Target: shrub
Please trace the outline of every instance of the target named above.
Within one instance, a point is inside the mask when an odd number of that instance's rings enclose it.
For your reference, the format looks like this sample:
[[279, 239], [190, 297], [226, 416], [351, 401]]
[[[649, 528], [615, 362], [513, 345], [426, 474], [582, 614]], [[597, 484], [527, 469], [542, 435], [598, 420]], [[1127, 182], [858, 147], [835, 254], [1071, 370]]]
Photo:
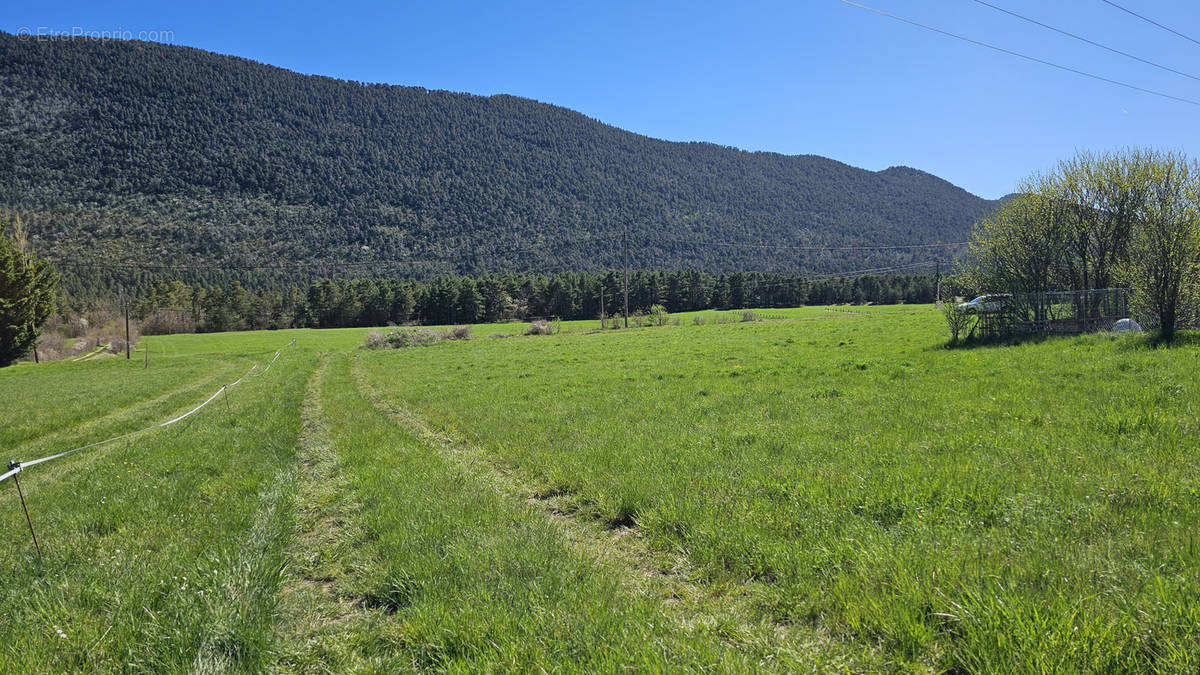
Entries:
[[372, 331], [367, 334], [363, 347], [367, 349], [383, 349], [389, 346], [383, 334], [379, 331]]
[[[107, 351], [114, 354], [124, 354], [126, 350], [126, 342], [123, 329], [103, 332], [96, 340], [97, 346], [102, 345], [108, 345]], [[136, 324], [131, 324], [129, 334], [130, 348], [133, 349], [138, 345], [140, 337], [140, 332]]]
[[65, 348], [65, 341], [63, 337], [60, 333], [43, 333], [37, 342], [38, 358], [43, 361], [56, 360], [62, 358]]
[[[386, 347], [395, 348], [405, 348], [427, 344], [448, 338], [449, 334], [426, 329], [413, 330], [399, 329], [392, 329], [381, 338]], [[369, 348], [376, 348], [370, 346], [373, 338], [369, 333], [365, 346]]]
[[530, 325], [526, 332], [526, 335], [550, 335], [553, 331], [551, 325], [545, 320], [535, 320]]
[[950, 345], [956, 345], [960, 342], [962, 335], [967, 329], [972, 319], [972, 315], [966, 311], [960, 310], [956, 302], [945, 302], [941, 308], [951, 335]]
[[176, 310], [159, 308], [153, 311], [140, 320], [141, 332], [146, 335], [159, 335], [179, 333], [196, 333], [196, 324], [189, 315]]
[[758, 321], [759, 317], [755, 311], [751, 310], [743, 310], [741, 313], [741, 322], [751, 322]]
[[472, 332], [471, 325], [457, 325], [445, 337], [445, 339], [462, 340], [470, 339]]
[[663, 326], [667, 324], [670, 318], [669, 314], [663, 305], [659, 304], [653, 304], [648, 311], [648, 319], [651, 325]]
[[76, 315], [69, 318], [63, 331], [66, 338], [78, 338], [83, 337], [87, 332], [89, 327], [88, 318]]
[[113, 336], [107, 336], [99, 338], [100, 343], [107, 345], [106, 352], [114, 354], [120, 354], [124, 352], [126, 347], [126, 343], [123, 337]]
[[693, 324], [698, 326], [706, 324], [707, 320], [703, 315], [697, 315], [693, 317]]

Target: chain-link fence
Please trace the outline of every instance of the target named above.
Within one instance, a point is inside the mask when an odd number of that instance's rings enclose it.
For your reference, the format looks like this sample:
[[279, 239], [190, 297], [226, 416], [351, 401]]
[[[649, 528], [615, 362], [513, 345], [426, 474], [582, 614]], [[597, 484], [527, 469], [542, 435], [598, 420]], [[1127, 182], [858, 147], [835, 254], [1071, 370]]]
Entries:
[[1111, 329], [1117, 320], [1130, 317], [1130, 289], [1115, 288], [1077, 291], [1058, 291], [995, 296], [992, 302], [983, 304], [975, 311], [978, 315], [978, 333], [984, 337], [1002, 337], [1022, 335], [1057, 334], [1077, 334]]

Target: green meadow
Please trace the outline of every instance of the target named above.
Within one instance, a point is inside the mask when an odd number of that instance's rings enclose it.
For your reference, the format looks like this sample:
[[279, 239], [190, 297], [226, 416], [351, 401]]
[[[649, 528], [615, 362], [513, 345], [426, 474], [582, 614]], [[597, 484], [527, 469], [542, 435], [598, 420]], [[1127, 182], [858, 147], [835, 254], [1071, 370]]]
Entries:
[[365, 328], [147, 337], [132, 357], [20, 365], [0, 371], [0, 444], [9, 459], [29, 460], [147, 427], [190, 411], [227, 383], [242, 380], [183, 421], [26, 469], [19, 476], [43, 552], [38, 558], [12, 479], [0, 484], [0, 672], [778, 671], [783, 672], [1196, 672], [1200, 667], [1200, 341], [1189, 335], [1170, 348], [1107, 334], [947, 350], [944, 322], [932, 306], [760, 310], [754, 322], [730, 311], [687, 314], [665, 325], [600, 331], [597, 322], [564, 322], [556, 335], [523, 336], [526, 324], [474, 325], [471, 338], [398, 349], [364, 350]]

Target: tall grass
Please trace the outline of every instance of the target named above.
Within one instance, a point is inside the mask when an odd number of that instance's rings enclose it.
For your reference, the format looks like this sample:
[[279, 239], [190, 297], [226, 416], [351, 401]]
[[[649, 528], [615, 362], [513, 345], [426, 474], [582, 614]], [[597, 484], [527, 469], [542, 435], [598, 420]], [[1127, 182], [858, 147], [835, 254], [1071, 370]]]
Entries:
[[511, 341], [448, 345], [415, 358], [363, 354], [361, 376], [394, 400], [482, 446], [533, 482], [572, 496], [574, 509], [604, 521], [636, 524], [658, 549], [682, 551], [715, 582], [754, 580], [763, 584], [759, 600], [779, 621], [806, 622], [849, 638], [880, 643], [899, 659], [945, 669], [1193, 670], [1199, 657], [1200, 479], [1196, 443], [1195, 382], [1200, 381], [1200, 349], [1144, 350], [1135, 341], [1096, 336], [966, 351], [945, 351], [940, 317], [931, 309], [900, 308], [802, 321], [705, 326], [683, 331], [640, 331], [573, 336], [570, 342]]
[[[8, 639], [0, 654], [2, 672], [87, 671], [705, 670], [922, 669], [980, 672], [1195, 672], [1200, 654], [1200, 462], [1196, 447], [1200, 341], [1154, 350], [1137, 338], [1086, 337], [947, 351], [940, 316], [929, 307], [870, 308], [851, 314], [816, 308], [773, 311], [769, 321], [740, 322], [740, 313], [702, 313], [672, 328], [598, 332], [594, 322], [567, 322], [551, 336], [443, 341], [410, 350], [359, 351], [367, 329], [148, 337], [152, 367], [119, 359], [17, 366], [0, 372], [0, 442], [20, 460], [122, 433], [177, 415], [295, 339], [274, 364], [184, 423], [35, 467], [20, 476], [46, 557], [38, 562], [12, 485], [0, 484], [0, 619]], [[617, 560], [650, 548], [647, 560], [684, 559], [688, 586], [715, 608], [739, 607], [712, 621], [688, 618], [633, 578], [646, 562]], [[470, 465], [374, 405], [379, 397], [489, 461]], [[637, 546], [604, 557], [579, 541], [604, 527], [636, 538]], [[796, 653], [745, 636], [796, 630], [822, 638]], [[495, 487], [501, 478], [554, 498], [554, 512]], [[503, 325], [471, 328], [480, 337], [513, 330]]]
[[[124, 670], [173, 671], [222, 665], [245, 670], [262, 670], [270, 659], [274, 608], [287, 511], [277, 508], [290, 488], [286, 479], [299, 423], [298, 399], [313, 359], [300, 352], [280, 360], [265, 377], [250, 379], [232, 391], [227, 406], [220, 400], [181, 424], [32, 468], [20, 475], [46, 559], [40, 564], [29, 540], [24, 518], [8, 483], [2, 486], [4, 508], [0, 509], [0, 618], [11, 648], [0, 650], [0, 671], [13, 672]], [[108, 371], [126, 364], [51, 364], [44, 372], [52, 374], [65, 367], [83, 387], [100, 387], [94, 380], [106, 379], [114, 390], [124, 376]], [[171, 415], [189, 409], [212, 392], [206, 389], [161, 401]], [[135, 366], [151, 392], [162, 386], [159, 376]], [[181, 370], [221, 368], [221, 361], [176, 364]], [[10, 381], [21, 385], [27, 373], [35, 384], [43, 371], [33, 370]], [[235, 359], [241, 373], [250, 361]]]
[[469, 672], [560, 670], [615, 671], [625, 669], [707, 668], [744, 669], [754, 666], [745, 656], [721, 647], [716, 640], [690, 637], [652, 602], [630, 593], [611, 570], [572, 551], [554, 526], [525, 504], [505, 500], [484, 482], [438, 454], [404, 428], [372, 408], [355, 387], [346, 356], [332, 355], [320, 392], [320, 418], [339, 468], [339, 501], [354, 505], [356, 528], [352, 540], [340, 542], [332, 549], [346, 559], [342, 563], [326, 560], [323, 567], [350, 571], [334, 580], [331, 592], [358, 610], [341, 622], [331, 622], [321, 638], [291, 657], [291, 665], [304, 669], [354, 670], [368, 666], [390, 672], [409, 669]]

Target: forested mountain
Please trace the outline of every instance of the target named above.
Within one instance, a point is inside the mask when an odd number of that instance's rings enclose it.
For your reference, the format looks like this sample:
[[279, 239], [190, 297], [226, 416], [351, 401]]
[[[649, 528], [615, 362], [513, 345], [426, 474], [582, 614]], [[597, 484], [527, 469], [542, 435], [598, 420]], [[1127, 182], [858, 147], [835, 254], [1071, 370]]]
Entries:
[[566, 109], [512, 96], [487, 97], [307, 76], [229, 56], [155, 43], [84, 39], [35, 40], [0, 33], [0, 209], [20, 213], [38, 249], [60, 264], [69, 279], [106, 281], [140, 275], [262, 287], [321, 276], [401, 275], [426, 278], [445, 273], [596, 271], [620, 264], [622, 232], [628, 227], [632, 264], [638, 268], [819, 273], [899, 265], [931, 259], [929, 250], [823, 252], [773, 247], [884, 245], [963, 241], [972, 223], [994, 205], [934, 176], [908, 167], [870, 173], [826, 158], [742, 151], [710, 144], [665, 142], [623, 131]]

